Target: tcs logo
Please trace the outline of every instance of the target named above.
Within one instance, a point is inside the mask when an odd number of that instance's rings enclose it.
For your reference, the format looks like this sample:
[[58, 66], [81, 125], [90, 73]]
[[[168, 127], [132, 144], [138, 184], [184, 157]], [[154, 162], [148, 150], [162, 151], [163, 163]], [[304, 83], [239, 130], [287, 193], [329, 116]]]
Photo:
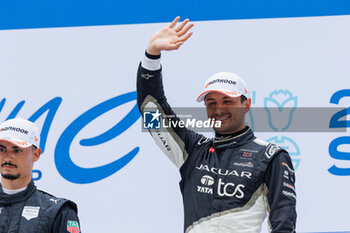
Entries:
[[218, 183], [218, 195], [222, 197], [226, 196], [227, 197], [233, 197], [233, 196], [240, 199], [244, 197], [243, 187], [244, 188], [246, 187], [242, 184], [235, 185], [234, 183], [224, 183], [221, 178], [219, 178]]

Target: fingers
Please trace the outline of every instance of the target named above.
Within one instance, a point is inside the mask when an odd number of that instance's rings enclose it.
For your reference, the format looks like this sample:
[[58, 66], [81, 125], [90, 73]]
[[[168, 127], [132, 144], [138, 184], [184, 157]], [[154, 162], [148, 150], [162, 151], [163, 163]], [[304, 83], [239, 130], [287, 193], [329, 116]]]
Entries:
[[177, 24], [180, 18], [180, 16], [178, 16], [170, 23], [169, 27], [172, 28]]
[[173, 40], [173, 41], [169, 47], [164, 50], [172, 50], [177, 49], [186, 41], [192, 36], [193, 32], [189, 32], [189, 31], [194, 25], [194, 23], [189, 23], [189, 19], [187, 19], [182, 22], [177, 26], [175, 25], [179, 22], [180, 18], [178, 15], [171, 23], [170, 22], [169, 28], [172, 29], [171, 31], [175, 32], [176, 35], [173, 35], [177, 37], [177, 38]]
[[181, 30], [178, 34], [179, 37], [180, 35], [180, 37], [186, 34], [194, 25], [194, 23], [189, 23], [191, 24], [186, 25], [186, 27]]
[[174, 29], [176, 33], [177, 32], [180, 32], [183, 28], [189, 21], [189, 19], [185, 19], [183, 22]]
[[171, 50], [174, 50], [179, 48], [184, 42], [177, 42], [177, 43], [172, 45]]
[[193, 32], [190, 32], [188, 33], [184, 36], [179, 39], [180, 42], [181, 40], [182, 44], [184, 42], [192, 36]]

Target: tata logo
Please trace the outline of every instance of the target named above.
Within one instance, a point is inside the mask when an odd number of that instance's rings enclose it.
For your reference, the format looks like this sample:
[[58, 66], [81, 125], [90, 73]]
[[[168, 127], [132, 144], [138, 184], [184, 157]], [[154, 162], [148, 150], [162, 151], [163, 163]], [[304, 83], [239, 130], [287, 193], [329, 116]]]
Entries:
[[211, 176], [205, 175], [201, 178], [201, 183], [204, 185], [210, 186], [214, 184], [214, 180]]
[[201, 179], [201, 181], [200, 179], [202, 185], [206, 185], [204, 186], [197, 186], [197, 191], [202, 193], [213, 194], [213, 189], [210, 187], [204, 187], [207, 186], [211, 186], [213, 185], [215, 181], [214, 178], [208, 175], [204, 175]]
[[[129, 102], [136, 100], [136, 92], [129, 92], [109, 99], [91, 108], [79, 116], [74, 120], [64, 129], [57, 142], [54, 152], [54, 161], [57, 169], [61, 176], [67, 180], [73, 183], [83, 184], [95, 182], [106, 178], [120, 170], [125, 166], [136, 156], [139, 151], [139, 147], [135, 147], [130, 151], [118, 159], [110, 163], [96, 167], [88, 168], [82, 167], [72, 161], [70, 149], [80, 131], [100, 117], [114, 109]], [[79, 145], [86, 147], [96, 146], [105, 143], [114, 139], [125, 132], [130, 127], [141, 117], [136, 103], [129, 112], [118, 122], [111, 122], [112, 127], [106, 131], [96, 136], [80, 140]], [[33, 122], [44, 119], [40, 135], [41, 138], [40, 147], [44, 153], [48, 135], [56, 114], [62, 102], [62, 97], [55, 97], [42, 106], [27, 119]], [[22, 101], [16, 105], [7, 118], [8, 119], [15, 118], [26, 102]], [[40, 179], [42, 175], [40, 171], [35, 170], [35, 179]], [[4, 106], [7, 99], [2, 99], [0, 103], [0, 111]]]

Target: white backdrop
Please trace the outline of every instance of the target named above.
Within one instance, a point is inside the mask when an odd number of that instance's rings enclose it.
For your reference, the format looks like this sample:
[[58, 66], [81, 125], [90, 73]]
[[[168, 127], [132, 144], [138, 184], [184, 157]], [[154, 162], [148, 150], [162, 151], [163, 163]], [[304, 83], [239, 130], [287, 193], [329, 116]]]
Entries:
[[[56, 195], [74, 200], [78, 205], [82, 231], [86, 233], [101, 232], [160, 233], [177, 233], [183, 231], [183, 212], [181, 196], [178, 185], [180, 177], [176, 168], [160, 151], [147, 133], [142, 133], [140, 119], [123, 133], [109, 142], [94, 146], [86, 147], [80, 145], [79, 140], [100, 135], [120, 121], [137, 102], [133, 101], [117, 107], [93, 121], [77, 134], [70, 147], [70, 157], [75, 164], [84, 168], [95, 168], [119, 159], [137, 146], [140, 152], [128, 164], [112, 175], [96, 182], [81, 184], [73, 183], [62, 177], [55, 164], [55, 147], [64, 130], [83, 113], [106, 100], [135, 90], [136, 69], [151, 35], [166, 24], [141, 24], [137, 25], [84, 27], [0, 31], [0, 75], [2, 82], [0, 99], [6, 99], [0, 112], [0, 121], [5, 120], [19, 102], [25, 101], [17, 116], [28, 118], [42, 106], [55, 97], [62, 99], [49, 131], [44, 154], [34, 167], [42, 172], [42, 178], [36, 181], [38, 187]], [[350, 16], [214, 21], [196, 22], [193, 36], [179, 51], [164, 53], [162, 57], [165, 89], [169, 102], [175, 107], [200, 107], [195, 101], [205, 80], [211, 75], [219, 71], [229, 71], [237, 73], [245, 79], [252, 93], [253, 106], [264, 107], [264, 100], [274, 91], [284, 90], [274, 98], [296, 97], [297, 101], [291, 104], [295, 107], [321, 107], [350, 106], [350, 97], [341, 98], [340, 105], [330, 104], [330, 97], [339, 90], [349, 89], [350, 61], [349, 30]], [[328, 150], [331, 141], [350, 133], [257, 133], [264, 141], [277, 135], [279, 139], [287, 137], [296, 143], [288, 147], [295, 162], [297, 179], [296, 184], [298, 199], [297, 205], [298, 217], [297, 232], [350, 231], [349, 214], [350, 204], [349, 197], [350, 177], [335, 175], [327, 170], [334, 165], [343, 168], [350, 168], [350, 161], [332, 159]], [[337, 148], [347, 153], [349, 159], [350, 147], [348, 143]], [[46, 113], [35, 122], [42, 128], [45, 120]]]

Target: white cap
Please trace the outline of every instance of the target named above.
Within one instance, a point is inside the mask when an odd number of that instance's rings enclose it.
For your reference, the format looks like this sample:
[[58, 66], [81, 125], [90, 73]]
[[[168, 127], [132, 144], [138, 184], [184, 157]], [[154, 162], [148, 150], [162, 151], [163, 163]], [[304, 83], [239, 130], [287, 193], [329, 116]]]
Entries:
[[37, 146], [35, 147], [39, 148], [39, 131], [36, 125], [32, 122], [19, 118], [15, 118], [6, 121], [0, 124], [0, 140], [8, 141], [9, 142], [19, 147], [24, 148], [30, 147], [32, 145]]
[[221, 72], [213, 75], [206, 81], [205, 85], [204, 90], [199, 96], [197, 99], [198, 103], [204, 100], [206, 95], [213, 91], [221, 93], [233, 98], [238, 97], [242, 95], [248, 98], [249, 98], [248, 95], [247, 86], [243, 79], [241, 78], [237, 75], [233, 73], [227, 72]]

